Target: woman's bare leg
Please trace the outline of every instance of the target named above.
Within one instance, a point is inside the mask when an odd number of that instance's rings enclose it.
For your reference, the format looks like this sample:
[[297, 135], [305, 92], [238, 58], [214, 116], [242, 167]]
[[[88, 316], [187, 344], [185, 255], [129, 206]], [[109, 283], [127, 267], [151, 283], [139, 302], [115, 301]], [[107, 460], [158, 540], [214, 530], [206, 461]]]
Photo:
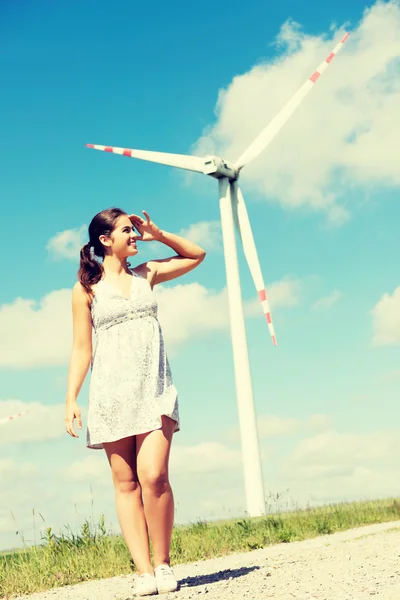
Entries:
[[153, 568], [151, 564], [148, 533], [141, 494], [141, 487], [138, 481], [136, 466], [136, 444], [134, 435], [114, 442], [105, 443], [104, 447], [111, 467], [115, 491], [116, 509], [119, 522], [124, 538], [139, 575], [145, 572], [153, 573]]
[[167, 416], [162, 416], [162, 428], [145, 434], [140, 434], [136, 436], [137, 469], [138, 477], [142, 490], [142, 495], [147, 524], [153, 547], [154, 568], [163, 563], [170, 564], [170, 546], [174, 517], [174, 497], [169, 481], [168, 463], [175, 422]]

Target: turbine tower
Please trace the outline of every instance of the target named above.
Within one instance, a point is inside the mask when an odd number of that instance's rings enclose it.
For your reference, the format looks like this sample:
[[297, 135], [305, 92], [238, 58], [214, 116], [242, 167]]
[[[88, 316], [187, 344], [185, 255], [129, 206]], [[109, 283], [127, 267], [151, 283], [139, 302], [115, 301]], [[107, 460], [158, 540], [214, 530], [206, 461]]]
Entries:
[[297, 108], [346, 41], [350, 33], [346, 33], [330, 54], [251, 144], [234, 164], [216, 156], [202, 157], [147, 151], [117, 147], [87, 144], [87, 147], [103, 151], [175, 167], [204, 174], [218, 179], [220, 204], [221, 222], [226, 270], [228, 296], [236, 389], [240, 429], [247, 511], [249, 516], [260, 516], [265, 514], [265, 503], [263, 479], [247, 344], [240, 283], [235, 236], [235, 224], [239, 234], [245, 255], [267, 322], [273, 344], [277, 343], [264, 283], [246, 207], [238, 182], [241, 169], [260, 154], [270, 143]]

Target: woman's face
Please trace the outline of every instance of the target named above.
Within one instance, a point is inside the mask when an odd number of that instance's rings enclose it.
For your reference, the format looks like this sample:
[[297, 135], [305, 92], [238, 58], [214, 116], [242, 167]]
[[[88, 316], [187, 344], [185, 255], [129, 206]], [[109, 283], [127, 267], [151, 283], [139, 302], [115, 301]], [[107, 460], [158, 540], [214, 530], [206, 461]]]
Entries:
[[109, 246], [113, 253], [121, 257], [132, 256], [136, 255], [138, 251], [136, 244], [136, 240], [141, 236], [134, 228], [132, 223], [127, 215], [121, 215], [117, 220], [113, 231], [110, 238], [105, 238], [109, 241]]

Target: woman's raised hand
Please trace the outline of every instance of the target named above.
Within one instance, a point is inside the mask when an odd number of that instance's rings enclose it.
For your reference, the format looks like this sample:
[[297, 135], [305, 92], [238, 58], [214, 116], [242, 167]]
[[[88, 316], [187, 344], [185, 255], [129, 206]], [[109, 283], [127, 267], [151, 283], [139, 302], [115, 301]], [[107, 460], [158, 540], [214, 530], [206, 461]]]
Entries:
[[147, 212], [143, 210], [142, 211], [146, 218], [146, 220], [139, 216], [134, 214], [128, 215], [132, 223], [139, 232], [141, 236], [138, 240], [145, 241], [149, 241], [156, 240], [160, 237], [162, 233], [160, 229], [151, 219]]

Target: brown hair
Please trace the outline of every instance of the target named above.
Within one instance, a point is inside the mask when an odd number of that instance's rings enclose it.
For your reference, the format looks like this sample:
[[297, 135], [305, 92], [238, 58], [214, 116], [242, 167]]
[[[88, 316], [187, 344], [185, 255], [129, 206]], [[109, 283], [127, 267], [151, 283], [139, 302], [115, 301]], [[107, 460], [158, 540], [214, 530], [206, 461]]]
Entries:
[[113, 207], [102, 211], [94, 216], [88, 228], [89, 242], [82, 247], [80, 253], [80, 267], [78, 271], [78, 279], [90, 296], [92, 296], [91, 286], [100, 280], [103, 272], [103, 266], [94, 256], [104, 259], [104, 247], [99, 238], [101, 235], [110, 236], [115, 227], [117, 219], [122, 215], [128, 214], [120, 208]]

